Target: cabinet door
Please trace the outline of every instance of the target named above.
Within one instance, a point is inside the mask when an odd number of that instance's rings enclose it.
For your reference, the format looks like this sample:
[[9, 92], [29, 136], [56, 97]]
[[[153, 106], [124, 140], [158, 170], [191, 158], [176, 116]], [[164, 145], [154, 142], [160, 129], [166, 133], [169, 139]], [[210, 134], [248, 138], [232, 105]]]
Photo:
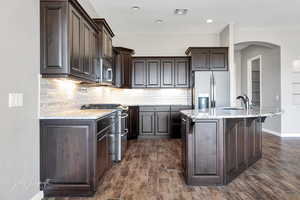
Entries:
[[82, 31], [81, 23], [82, 25], [82, 19], [80, 15], [77, 11], [77, 10], [70, 6], [69, 17], [69, 30], [70, 34], [69, 32], [70, 37], [69, 41], [70, 49], [70, 61], [71, 73], [76, 75], [80, 74], [81, 75], [83, 71], [82, 66], [82, 58], [81, 53], [82, 49], [81, 45], [82, 45], [81, 39]]
[[188, 123], [187, 118], [183, 117], [181, 119], [181, 128], [180, 132], [181, 130], [182, 140], [181, 138], [182, 144], [182, 150], [181, 154], [182, 158], [182, 165], [184, 176], [185, 177], [187, 177], [188, 173], [187, 175], [188, 168], [187, 170], [187, 146], [186, 142], [188, 133]]
[[102, 56], [104, 57], [107, 57], [108, 55], [108, 34], [104, 29], [102, 32], [102, 54], [103, 52]]
[[84, 74], [84, 76], [89, 77], [91, 74], [91, 56], [92, 52], [91, 45], [92, 34], [91, 29], [87, 22], [84, 20], [82, 20], [82, 24], [81, 45], [81, 49], [82, 65], [82, 70]]
[[147, 67], [147, 87], [160, 87], [160, 60], [158, 59], [149, 59], [146, 61]]
[[199, 184], [223, 184], [223, 144], [222, 121], [214, 120], [202, 120], [193, 124], [193, 132], [187, 136], [188, 156], [188, 161], [189, 165], [188, 170], [188, 178], [187, 180], [188, 184], [196, 185]]
[[108, 142], [107, 135], [109, 134], [104, 134], [101, 136], [97, 137], [97, 160], [96, 167], [97, 173], [96, 171], [97, 177], [97, 182], [100, 182], [104, 175], [107, 170], [108, 170], [109, 160], [108, 155], [109, 157], [108, 146]]
[[140, 125], [139, 127], [140, 131], [140, 135], [149, 136], [153, 136], [155, 133], [155, 113], [153, 112], [140, 112], [139, 115], [139, 121]]
[[211, 49], [210, 54], [210, 69], [213, 70], [228, 70], [228, 49], [226, 48], [218, 48], [214, 49]]
[[131, 86], [131, 81], [132, 83], [131, 76], [132, 72], [131, 71], [132, 67], [131, 66], [132, 62], [132, 58], [130, 54], [125, 54], [121, 57], [123, 58], [122, 64], [123, 62], [122, 67], [122, 78], [121, 76], [122, 83], [122, 87], [125, 88], [130, 88]]
[[[49, 187], [46, 186], [45, 191], [47, 196], [49, 192], [57, 195], [61, 195], [64, 188], [66, 189], [65, 193], [72, 194], [84, 193], [92, 188], [94, 173], [92, 169], [94, 168], [94, 151], [93, 147], [94, 145], [95, 135], [91, 133], [95, 131], [92, 125], [81, 121], [67, 122], [57, 120], [48, 122], [46, 119], [45, 122], [41, 122], [41, 182], [49, 181]], [[73, 187], [77, 184], [76, 189]]]
[[129, 107], [128, 116], [128, 122], [127, 120], [128, 126], [128, 139], [136, 139], [138, 137], [139, 131], [139, 107], [137, 106], [131, 106]]
[[256, 160], [259, 160], [262, 156], [262, 120], [261, 118], [257, 118], [255, 121], [255, 152]]
[[249, 166], [256, 162], [262, 155], [262, 136], [261, 123], [260, 119], [250, 118], [248, 119], [247, 120], [247, 133], [248, 139], [247, 152], [248, 164]]
[[225, 149], [226, 161], [226, 182], [228, 183], [236, 177], [241, 173], [247, 168], [247, 158], [246, 153], [247, 147], [246, 149], [247, 136], [245, 133], [245, 120], [243, 119], [230, 119], [226, 121], [225, 143], [226, 145]]
[[175, 73], [174, 70], [174, 59], [162, 59], [161, 62], [161, 87], [164, 88], [170, 88], [174, 87], [175, 83], [174, 78]]
[[180, 112], [171, 112], [171, 137], [174, 138], [181, 138], [181, 116]]
[[111, 39], [110, 35], [108, 35], [107, 46], [107, 56], [110, 58], [112, 58], [112, 37]]
[[97, 68], [99, 68], [100, 63], [99, 58], [99, 41], [98, 34], [94, 31], [92, 31], [91, 36], [91, 66], [90, 79], [94, 81], [97, 81], [97, 76], [96, 72]]
[[168, 136], [170, 133], [170, 112], [156, 112], [155, 115], [156, 120], [155, 123], [155, 135], [160, 136]]
[[115, 51], [114, 50], [113, 57], [113, 85], [116, 87], [121, 88], [122, 86], [122, 67], [123, 63], [122, 59], [123, 61], [122, 55]]
[[198, 49], [193, 51], [192, 54], [192, 69], [193, 71], [202, 70], [209, 70], [210, 68], [210, 50], [207, 48], [203, 48], [205, 49]]
[[180, 88], [188, 88], [189, 86], [189, 73], [190, 75], [189, 66], [189, 60], [187, 59], [175, 59], [175, 87]]
[[147, 72], [146, 67], [146, 63], [145, 59], [133, 59], [132, 66], [132, 87], [139, 88], [145, 88], [147, 81], [146, 83], [147, 78], [146, 73]]
[[40, 37], [41, 45], [41, 70], [40, 68], [42, 74], [65, 74], [69, 72], [67, 54], [68, 49], [67, 42], [67, 2], [41, 2], [41, 20], [40, 24], [41, 38]]

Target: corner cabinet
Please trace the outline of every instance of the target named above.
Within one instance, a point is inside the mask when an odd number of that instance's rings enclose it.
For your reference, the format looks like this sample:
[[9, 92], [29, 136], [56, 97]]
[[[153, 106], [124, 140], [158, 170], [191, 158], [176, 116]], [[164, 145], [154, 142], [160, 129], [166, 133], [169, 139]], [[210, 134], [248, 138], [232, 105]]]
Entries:
[[190, 59], [187, 57], [134, 57], [132, 63], [132, 87], [135, 88], [190, 88]]
[[99, 65], [98, 46], [98, 39], [97, 35], [98, 29], [86, 12], [82, 8], [76, 0], [55, 1], [53, 0], [41, 0], [40, 5], [41, 14], [40, 25], [41, 39], [40, 37], [41, 57], [41, 73], [43, 77], [67, 78], [68, 77], [90, 82], [94, 82], [97, 78], [95, 72], [95, 68]]
[[191, 56], [191, 65], [192, 71], [206, 71], [210, 70], [215, 71], [227, 71], [228, 69], [228, 47], [189, 47], [186, 52], [186, 55]]

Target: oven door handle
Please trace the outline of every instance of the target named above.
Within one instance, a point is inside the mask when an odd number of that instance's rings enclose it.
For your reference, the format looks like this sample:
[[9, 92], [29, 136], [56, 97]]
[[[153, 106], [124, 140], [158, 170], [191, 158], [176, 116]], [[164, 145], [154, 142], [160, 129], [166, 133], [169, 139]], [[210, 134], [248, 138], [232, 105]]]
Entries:
[[126, 112], [125, 114], [121, 114], [121, 119], [127, 118], [128, 116], [128, 114]]
[[124, 132], [121, 133], [121, 137], [126, 136], [124, 135], [128, 134], [128, 129], [124, 129]]
[[98, 135], [97, 137], [97, 141], [101, 141], [101, 140], [108, 135], [104, 134], [102, 135]]

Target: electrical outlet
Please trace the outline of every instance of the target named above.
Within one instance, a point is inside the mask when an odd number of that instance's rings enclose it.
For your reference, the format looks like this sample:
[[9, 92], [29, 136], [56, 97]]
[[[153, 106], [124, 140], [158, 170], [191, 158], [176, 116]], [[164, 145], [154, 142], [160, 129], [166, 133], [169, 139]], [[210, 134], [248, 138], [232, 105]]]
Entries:
[[8, 105], [10, 108], [13, 107], [22, 107], [23, 105], [23, 94], [21, 93], [9, 93], [9, 98]]

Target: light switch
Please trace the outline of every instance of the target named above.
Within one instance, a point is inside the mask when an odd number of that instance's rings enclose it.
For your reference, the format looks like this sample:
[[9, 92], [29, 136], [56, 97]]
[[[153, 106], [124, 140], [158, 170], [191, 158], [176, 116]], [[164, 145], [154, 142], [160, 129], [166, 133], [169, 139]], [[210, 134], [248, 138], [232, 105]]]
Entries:
[[21, 93], [9, 93], [9, 98], [8, 105], [10, 108], [13, 107], [22, 107], [23, 105], [23, 94]]

